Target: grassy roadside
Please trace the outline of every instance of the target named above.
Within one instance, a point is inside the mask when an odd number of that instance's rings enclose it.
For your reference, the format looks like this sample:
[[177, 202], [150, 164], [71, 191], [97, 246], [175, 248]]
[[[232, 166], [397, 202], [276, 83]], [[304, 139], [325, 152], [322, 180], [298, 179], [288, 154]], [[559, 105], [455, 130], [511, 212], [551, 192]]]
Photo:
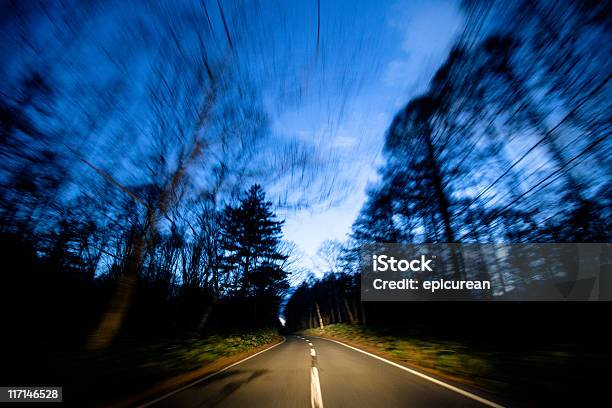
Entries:
[[402, 364], [466, 386], [470, 389], [484, 391], [484, 396], [496, 395], [505, 401], [515, 401], [521, 405], [528, 405], [570, 398], [569, 392], [576, 390], [576, 384], [582, 383], [581, 374], [585, 368], [592, 368], [600, 365], [596, 353], [564, 347], [551, 345], [545, 348], [499, 347], [493, 344], [483, 344], [461, 341], [444, 341], [398, 334], [387, 328], [372, 328], [342, 324], [327, 325], [323, 331], [319, 328], [306, 330], [305, 334], [335, 339]]
[[93, 353], [84, 352], [67, 354], [59, 352], [47, 357], [41, 365], [40, 378], [53, 379], [53, 383], [62, 385], [64, 389], [64, 400], [71, 404], [131, 406], [177, 388], [278, 342], [282, 339], [272, 328], [215, 335], [202, 336], [197, 333], [187, 333], [178, 338], [152, 340], [145, 342], [141, 339], [120, 338], [112, 348], [103, 352]]

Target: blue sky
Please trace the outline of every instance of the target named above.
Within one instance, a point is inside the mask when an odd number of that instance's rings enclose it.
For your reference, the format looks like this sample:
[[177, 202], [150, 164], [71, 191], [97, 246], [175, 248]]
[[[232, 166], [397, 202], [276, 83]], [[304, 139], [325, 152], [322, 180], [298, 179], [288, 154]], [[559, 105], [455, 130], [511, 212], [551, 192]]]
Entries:
[[[277, 214], [286, 220], [285, 237], [297, 245], [303, 266], [312, 270], [317, 250], [326, 239], [344, 240], [365, 200], [367, 183], [376, 180], [376, 169], [384, 160], [381, 154], [385, 131], [393, 116], [410, 98], [425, 90], [430, 77], [445, 57], [462, 22], [458, 3], [448, 0], [419, 1], [415, 0], [386, 1], [372, 0], [337, 1], [321, 0], [319, 44], [317, 49], [317, 1], [264, 0], [247, 13], [241, 2], [223, 3], [237, 50], [235, 68], [247, 74], [257, 87], [270, 120], [270, 129], [278, 141], [296, 140], [311, 147], [320, 168], [306, 186], [278, 179], [263, 183], [273, 199], [284, 192], [306, 197], [309, 207], [301, 210], [278, 209]], [[134, 143], [134, 140], [148, 139], [152, 129], [139, 127], [148, 113], [143, 109], [147, 85], [160, 83], [159, 73], [151, 71], [153, 67], [164, 67], [163, 44], [167, 53], [177, 52], [157, 30], [163, 24], [186, 24], [181, 9], [187, 14], [201, 3], [189, 1], [182, 3], [110, 3], [107, 7], [91, 10], [75, 8], [74, 12], [85, 16], [76, 36], [64, 27], [60, 15], [49, 18], [43, 13], [30, 25], [23, 28], [37, 45], [37, 51], [12, 49], [12, 43], [0, 45], [4, 53], [20, 55], [4, 67], [6, 75], [23, 64], [39, 66], [49, 78], [55, 78], [61, 90], [55, 117], [60, 132], [70, 129], [71, 141], [92, 162], [107, 169], [122, 183], [128, 185], [141, 181], [144, 172], [142, 160], [151, 142]], [[216, 39], [206, 47], [214, 54], [225, 39], [216, 2], [209, 2]], [[92, 112], [99, 112], [101, 102], [109, 111], [98, 115], [103, 126], [94, 130], [87, 128]], [[115, 78], [119, 93], [126, 86], [128, 98], [115, 99]], [[192, 33], [180, 41], [188, 47], [196, 44]], [[94, 98], [82, 97], [82, 89], [88, 89]], [[124, 151], [135, 151], [126, 160]]]
[[[350, 185], [335, 192], [335, 203], [324, 202], [304, 210], [278, 213], [286, 219], [285, 234], [287, 239], [297, 244], [303, 265], [316, 272], [316, 252], [322, 242], [328, 239], [344, 240], [365, 200], [367, 183], [376, 180], [376, 169], [382, 162], [381, 151], [385, 131], [393, 116], [410, 98], [425, 90], [430, 77], [445, 57], [462, 22], [462, 16], [457, 3], [449, 1], [406, 1], [396, 2], [363, 1], [355, 3], [352, 13], [344, 14], [355, 18], [342, 28], [353, 31], [366, 30], [372, 34], [369, 45], [357, 53], [357, 58], [344, 62], [348, 64], [362, 65], [368, 74], [347, 102], [341, 115], [337, 112], [338, 105], [326, 102], [340, 100], [335, 86], [329, 86], [325, 91], [305, 100], [297, 106], [273, 116], [273, 130], [278, 133], [319, 140], [339, 158], [341, 171], [350, 177]], [[344, 3], [340, 2], [322, 9], [322, 19], [342, 19]], [[351, 35], [341, 46], [346, 49], [359, 48], [360, 35]], [[343, 71], [342, 60], [333, 70]], [[371, 67], [374, 60], [379, 62]]]

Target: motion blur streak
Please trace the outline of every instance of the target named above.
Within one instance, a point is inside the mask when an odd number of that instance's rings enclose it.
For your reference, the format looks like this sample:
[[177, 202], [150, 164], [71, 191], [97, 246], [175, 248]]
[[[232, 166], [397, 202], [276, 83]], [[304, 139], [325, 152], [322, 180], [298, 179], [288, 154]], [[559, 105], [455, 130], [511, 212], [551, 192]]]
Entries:
[[[594, 305], [499, 305], [366, 303], [359, 298], [359, 248], [370, 243], [602, 243], [609, 254], [611, 208], [611, 1], [529, 0], [334, 1], [228, 0], [128, 1], [113, 0], [9, 1], [0, 2], [0, 259], [0, 317], [6, 329], [1, 385], [61, 384], [67, 402], [79, 407], [161, 395], [280, 341], [279, 331], [313, 330], [350, 336], [384, 352], [511, 398], [531, 398], [534, 405], [568, 400], [577, 386], [575, 363], [594, 364], [603, 319]], [[557, 269], [490, 268], [478, 259], [467, 269], [465, 253], [452, 250], [450, 267], [434, 271], [436, 280], [489, 280], [497, 298], [511, 300], [516, 292], [547, 283], [570, 292], [611, 286], [609, 257], [603, 257], [601, 276], [567, 289]], [[297, 344], [285, 344], [248, 361], [249, 374], [232, 370], [240, 381], [218, 380], [230, 387], [209, 398], [217, 404], [241, 387], [259, 390], [259, 379], [292, 377], [296, 404], [308, 406], [309, 367], [288, 357]], [[342, 382], [343, 370], [363, 369], [375, 364], [325, 345], [315, 355], [331, 367], [318, 369], [327, 408], [343, 403]], [[460, 401], [430, 389], [419, 401]], [[376, 403], [366, 392], [369, 383], [353, 371], [352, 379], [363, 388], [362, 401]], [[273, 402], [284, 407], [293, 397], [280, 393]], [[324, 361], [326, 349], [348, 361]], [[326, 393], [326, 379], [341, 387], [334, 394]], [[397, 402], [411, 393], [399, 391], [388, 400]], [[390, 392], [402, 388], [403, 378], [391, 382]], [[516, 262], [543, 263], [537, 255]]]

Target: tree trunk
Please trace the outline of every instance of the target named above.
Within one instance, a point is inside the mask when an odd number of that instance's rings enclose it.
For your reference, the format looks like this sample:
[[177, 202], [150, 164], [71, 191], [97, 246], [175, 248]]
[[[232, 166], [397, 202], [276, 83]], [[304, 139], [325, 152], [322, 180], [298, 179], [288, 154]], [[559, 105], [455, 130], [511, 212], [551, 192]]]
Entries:
[[201, 330], [204, 328], [209, 318], [212, 311], [218, 300], [217, 296], [215, 295], [211, 302], [206, 309], [200, 321], [199, 328]]
[[328, 300], [330, 315], [330, 324], [333, 324], [337, 322], [335, 315], [333, 300], [330, 292], [328, 296]]
[[308, 322], [309, 326], [309, 329], [313, 328], [313, 319], [312, 308], [312, 304], [309, 309], [309, 318]]
[[121, 327], [132, 298], [144, 246], [144, 238], [141, 236], [136, 239], [134, 247], [134, 252], [130, 257], [124, 274], [119, 277], [116, 288], [111, 299], [110, 304], [103, 316], [98, 326], [88, 340], [86, 347], [89, 350], [99, 350], [107, 348], [111, 344]]
[[343, 301], [347, 315], [349, 319], [350, 324], [356, 324], [355, 319], [348, 302], [346, 298], [347, 297], [343, 297]]
[[318, 318], [320, 328], [323, 330], [324, 328], [324, 326], [319, 307], [318, 302], [315, 302], [316, 310]]
[[338, 317], [337, 322], [339, 323], [343, 323], [342, 312], [340, 302], [338, 296], [338, 295], [334, 290], [334, 305], [336, 308], [337, 315]]
[[[433, 144], [431, 137], [431, 132], [429, 126], [425, 131], [424, 137], [426, 143], [428, 159], [431, 172], [432, 182], [434, 189], [435, 198], [442, 220], [444, 228], [446, 242], [452, 244], [457, 240], [451, 223], [452, 216], [450, 212], [450, 202], [445, 190], [444, 182], [442, 172], [440, 168], [439, 163]], [[460, 280], [464, 277], [459, 263], [458, 256], [455, 247], [451, 245], [451, 256], [454, 270], [453, 275], [453, 279]]]
[[356, 303], [354, 300], [350, 302], [350, 303], [355, 321], [355, 324], [359, 324], [360, 322], [360, 317], [358, 308]]
[[364, 325], [368, 324], [367, 323], [365, 310], [363, 302], [360, 301], [359, 303], [361, 312], [362, 320], [361, 324], [362, 323]]
[[202, 329], [204, 328], [206, 324], [212, 310], [213, 306], [212, 302], [206, 309], [200, 321], [199, 328]]

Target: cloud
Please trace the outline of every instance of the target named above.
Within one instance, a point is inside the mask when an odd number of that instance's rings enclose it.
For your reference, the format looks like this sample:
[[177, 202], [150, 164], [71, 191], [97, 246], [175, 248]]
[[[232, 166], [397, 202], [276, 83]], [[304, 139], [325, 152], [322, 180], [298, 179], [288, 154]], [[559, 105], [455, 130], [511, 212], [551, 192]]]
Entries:
[[383, 77], [385, 84], [389, 86], [400, 86], [406, 88], [418, 88], [414, 91], [422, 91], [436, 68], [443, 60], [450, 49], [461, 25], [463, 18], [457, 2], [447, 1], [418, 1], [411, 0], [398, 3], [392, 7], [388, 23], [391, 28], [400, 32], [401, 40], [398, 55], [389, 62]]
[[353, 147], [357, 145], [358, 141], [356, 137], [348, 136], [337, 136], [333, 142], [333, 147], [338, 148], [349, 148]]

